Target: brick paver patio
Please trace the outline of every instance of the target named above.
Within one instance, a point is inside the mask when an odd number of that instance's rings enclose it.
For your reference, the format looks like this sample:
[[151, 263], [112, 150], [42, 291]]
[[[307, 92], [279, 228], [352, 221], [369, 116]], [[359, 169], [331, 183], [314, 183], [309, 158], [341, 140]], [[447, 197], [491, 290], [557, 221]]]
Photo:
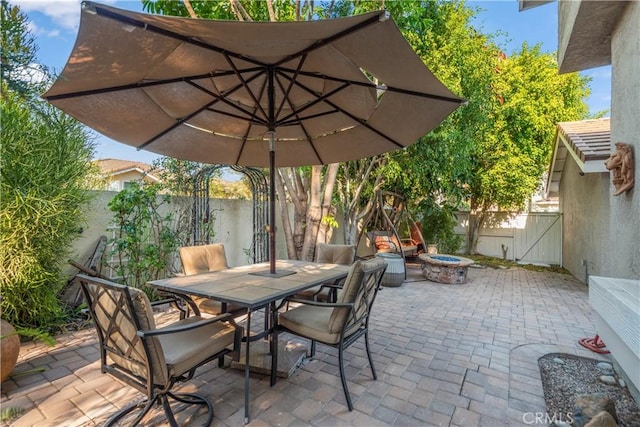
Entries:
[[[535, 426], [533, 412], [544, 412], [544, 399], [537, 359], [546, 353], [559, 352], [604, 359], [582, 348], [576, 341], [595, 335], [587, 287], [570, 276], [551, 272], [533, 272], [521, 268], [501, 269], [471, 269], [465, 285], [446, 285], [423, 280], [419, 268], [409, 268], [408, 277], [401, 287], [381, 289], [374, 307], [370, 336], [378, 380], [373, 382], [362, 341], [347, 350], [346, 371], [355, 408], [353, 412], [348, 411], [339, 380], [336, 350], [319, 345], [315, 359], [305, 361], [292, 377], [280, 380], [272, 389], [267, 376], [252, 373], [251, 396], [251, 426], [325, 426], [348, 425], [377, 426]], [[100, 426], [112, 412], [143, 395], [100, 372], [97, 345], [93, 328], [57, 337], [57, 347], [24, 344], [14, 374], [44, 367], [38, 371], [14, 376], [2, 384], [2, 407], [21, 407], [26, 411], [12, 426]], [[227, 367], [220, 369], [212, 362], [196, 372], [196, 378], [180, 388], [205, 394], [214, 404], [215, 426], [243, 426], [243, 371]], [[200, 425], [185, 412], [177, 414], [181, 424]], [[158, 416], [156, 425], [165, 425]]]

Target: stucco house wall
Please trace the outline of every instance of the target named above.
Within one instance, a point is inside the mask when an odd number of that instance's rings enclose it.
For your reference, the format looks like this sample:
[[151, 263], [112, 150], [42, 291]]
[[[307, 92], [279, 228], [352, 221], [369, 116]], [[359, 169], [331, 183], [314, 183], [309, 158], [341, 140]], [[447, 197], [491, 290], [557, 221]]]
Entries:
[[[250, 261], [246, 251], [250, 248], [253, 237], [253, 206], [251, 200], [222, 199], [211, 199], [210, 206], [214, 221], [214, 237], [211, 243], [224, 243], [228, 262], [230, 266], [249, 265]], [[93, 251], [100, 236], [105, 235], [109, 240], [114, 236], [110, 230], [113, 219], [113, 213], [108, 209], [108, 204], [118, 193], [114, 191], [96, 191], [96, 196], [86, 208], [87, 218], [78, 239], [74, 241], [72, 257], [75, 261], [84, 264]], [[286, 246], [281, 226], [279, 226], [276, 238], [278, 258], [286, 258]], [[67, 273], [72, 276], [77, 271], [68, 265]], [[163, 214], [172, 209], [172, 205], [165, 205]], [[280, 225], [279, 211], [277, 220]], [[109, 255], [105, 254], [105, 261]]]
[[585, 283], [588, 282], [588, 274], [595, 271], [601, 271], [603, 263], [602, 250], [602, 244], [608, 244], [607, 232], [609, 220], [609, 208], [603, 201], [609, 198], [609, 173], [598, 173], [580, 174], [580, 169], [574, 161], [568, 161], [565, 165], [559, 191], [562, 196], [560, 200], [560, 209], [563, 214], [563, 240], [562, 244], [563, 262], [563, 267], [570, 271], [573, 276]]
[[640, 1], [628, 2], [626, 9], [612, 35], [611, 47], [612, 55], [612, 98], [611, 131], [612, 143], [621, 142], [633, 145], [635, 172], [635, 187], [630, 191], [618, 196], [613, 196], [613, 191], [610, 192], [609, 205], [611, 213], [609, 219], [609, 238], [604, 249], [604, 264], [599, 275], [629, 279], [640, 279], [640, 24]]
[[565, 256], [567, 268], [575, 269], [576, 262], [582, 257], [592, 256], [594, 260], [589, 260], [589, 295], [597, 332], [611, 353], [618, 373], [622, 373], [632, 394], [639, 400], [640, 394], [640, 230], [640, 74], [640, 1], [559, 1], [559, 72], [578, 71], [601, 65], [611, 64], [612, 75], [611, 134], [611, 151], [615, 152], [615, 143], [630, 144], [634, 155], [634, 173], [635, 187], [615, 197], [610, 174], [606, 172], [606, 192], [598, 177], [590, 177], [586, 182], [571, 184], [576, 179], [567, 169], [577, 167], [573, 163], [565, 170], [560, 184], [562, 188], [561, 201], [565, 215], [565, 240], [569, 240]]
[[558, 55], [560, 72], [573, 72], [607, 64], [612, 64], [611, 151], [615, 151], [614, 143], [621, 142], [633, 145], [636, 187], [619, 196], [613, 196], [614, 190], [609, 173], [578, 175], [577, 165], [571, 161], [567, 162], [560, 183], [560, 203], [564, 218], [563, 265], [580, 280], [586, 280], [582, 260], [586, 260], [589, 274], [594, 275], [637, 280], [640, 276], [640, 189], [639, 185], [640, 159], [640, 49], [640, 2], [617, 2], [559, 1], [558, 5], [559, 17], [559, 50]]

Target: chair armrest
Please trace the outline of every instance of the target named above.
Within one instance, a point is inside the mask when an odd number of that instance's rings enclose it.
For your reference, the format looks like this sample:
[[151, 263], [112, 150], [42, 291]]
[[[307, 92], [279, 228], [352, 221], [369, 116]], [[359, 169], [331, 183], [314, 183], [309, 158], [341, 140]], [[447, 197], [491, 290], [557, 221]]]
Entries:
[[151, 306], [153, 307], [166, 304], [171, 304], [175, 303], [178, 299], [177, 297], [168, 296], [167, 294], [167, 298], [157, 301], [151, 302]]
[[195, 315], [200, 315], [200, 311], [198, 306], [189, 295], [173, 291], [159, 290], [160, 295], [166, 297], [163, 300], [151, 303], [152, 306], [160, 305], [162, 304], [169, 303], [169, 304], [173, 303], [179, 311], [184, 312], [181, 314], [181, 318], [185, 318], [188, 313], [184, 308], [179, 306], [179, 301], [186, 303]]
[[332, 303], [322, 302], [310, 300], [295, 298], [287, 298], [285, 301], [293, 302], [308, 305], [321, 307], [334, 308], [350, 308], [354, 307], [354, 303]]
[[[198, 321], [185, 323], [184, 321], [179, 321], [174, 324], [164, 328], [153, 330], [141, 330], [137, 331], [137, 335], [142, 338], [161, 335], [173, 334], [200, 328], [221, 321], [231, 320], [233, 316], [229, 313], [225, 313], [218, 316], [211, 318], [199, 320]], [[238, 325], [233, 324], [237, 329]]]

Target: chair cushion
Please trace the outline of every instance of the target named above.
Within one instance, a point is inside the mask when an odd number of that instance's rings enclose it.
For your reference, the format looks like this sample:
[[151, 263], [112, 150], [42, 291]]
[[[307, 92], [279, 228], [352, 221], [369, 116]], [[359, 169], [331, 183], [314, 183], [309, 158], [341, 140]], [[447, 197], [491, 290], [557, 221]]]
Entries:
[[[357, 294], [362, 282], [365, 271], [369, 271], [387, 263], [381, 258], [377, 257], [366, 261], [359, 260], [355, 262], [350, 270], [344, 285], [342, 289], [338, 292], [337, 303], [354, 303]], [[333, 312], [330, 319], [329, 328], [331, 332], [339, 331], [342, 326], [347, 320], [350, 310], [345, 308], [336, 308]]]
[[375, 246], [378, 251], [385, 251], [383, 250], [391, 251], [395, 251], [399, 250], [400, 245], [395, 237], [396, 236], [387, 236], [379, 235], [375, 237]]
[[[183, 332], [156, 336], [162, 346], [170, 377], [181, 375], [227, 347], [234, 344], [234, 338], [235, 328], [225, 322], [216, 322], [200, 328]], [[194, 316], [172, 324], [166, 327], [174, 327], [180, 325], [188, 324], [203, 320], [201, 316]]]
[[278, 323], [282, 326], [300, 335], [322, 342], [330, 344], [335, 344], [339, 342], [340, 331], [331, 333], [329, 330], [329, 321], [333, 310], [330, 308], [304, 305], [293, 308], [279, 315]]
[[211, 244], [209, 245], [183, 247], [179, 248], [179, 253], [183, 268], [184, 274], [189, 275], [212, 271], [217, 271], [222, 270], [228, 267], [226, 256], [223, 244]]
[[346, 265], [350, 265], [354, 262], [356, 249], [354, 245], [349, 245], [329, 244], [321, 243], [316, 246], [316, 262], [331, 263]]
[[[223, 313], [222, 308], [222, 303], [218, 301], [207, 298], [194, 297], [193, 299], [196, 303], [201, 312], [213, 315], [218, 315]], [[226, 312], [235, 312], [244, 308], [238, 305], [231, 304], [227, 304], [227, 308]]]

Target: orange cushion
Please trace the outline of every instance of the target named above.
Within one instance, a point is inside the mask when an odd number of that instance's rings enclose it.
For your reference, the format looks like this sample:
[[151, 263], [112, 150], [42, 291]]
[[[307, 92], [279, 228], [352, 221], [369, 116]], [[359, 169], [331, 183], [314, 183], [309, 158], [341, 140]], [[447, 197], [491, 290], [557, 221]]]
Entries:
[[391, 250], [398, 250], [401, 246], [396, 237], [394, 236], [376, 236], [374, 241], [375, 245], [378, 250], [382, 249]]

